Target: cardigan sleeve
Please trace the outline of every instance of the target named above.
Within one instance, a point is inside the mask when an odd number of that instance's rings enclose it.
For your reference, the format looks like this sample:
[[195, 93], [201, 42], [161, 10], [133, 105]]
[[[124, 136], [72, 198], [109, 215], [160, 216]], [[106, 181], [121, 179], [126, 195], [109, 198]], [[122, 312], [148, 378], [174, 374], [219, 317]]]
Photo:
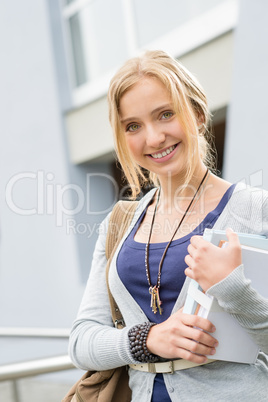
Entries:
[[207, 293], [217, 298], [219, 305], [236, 319], [239, 323], [249, 334], [264, 353], [268, 354], [268, 300], [260, 295], [251, 285], [251, 281], [245, 277], [243, 264], [238, 267], [229, 275], [225, 279], [208, 289]]
[[[268, 354], [268, 300], [260, 295], [251, 285], [251, 281], [245, 277], [243, 263], [223, 280], [208, 289], [207, 293], [217, 298], [220, 305], [224, 310], [231, 314], [256, 342], [264, 353]], [[246, 203], [247, 208], [244, 208], [247, 213], [243, 219], [249, 219], [248, 215], [252, 214], [250, 227], [239, 226], [237, 231], [244, 232], [251, 232], [268, 236], [268, 195], [267, 191], [259, 191], [255, 194], [259, 195], [254, 201], [250, 198], [250, 202]], [[233, 227], [233, 222], [229, 225], [225, 227]]]
[[106, 267], [107, 261], [105, 251], [106, 234], [108, 228], [109, 216], [101, 223], [99, 235], [95, 248], [89, 277], [79, 310], [78, 315], [72, 326], [69, 343], [69, 354], [73, 363], [78, 367], [85, 370], [105, 370], [136, 362], [131, 355], [129, 347], [128, 332], [129, 328], [118, 329], [114, 328], [110, 310], [110, 306], [106, 283]]

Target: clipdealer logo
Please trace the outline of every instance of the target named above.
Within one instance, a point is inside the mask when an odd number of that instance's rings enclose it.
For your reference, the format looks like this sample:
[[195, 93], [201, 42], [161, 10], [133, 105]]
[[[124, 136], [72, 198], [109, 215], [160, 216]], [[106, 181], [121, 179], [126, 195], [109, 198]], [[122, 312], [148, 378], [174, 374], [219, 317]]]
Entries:
[[[63, 185], [55, 182], [55, 177], [53, 173], [48, 173], [41, 170], [35, 172], [24, 172], [18, 173], [10, 178], [6, 186], [5, 198], [8, 208], [13, 212], [22, 216], [45, 215], [54, 215], [56, 226], [59, 227], [63, 226], [66, 217], [75, 216], [85, 209], [86, 215], [101, 215], [109, 213], [118, 198], [118, 185], [112, 176], [101, 173], [90, 173], [86, 175], [85, 190], [76, 184], [67, 184]], [[110, 186], [115, 197], [104, 210], [94, 211], [90, 195], [91, 189], [93, 190], [92, 179], [102, 180], [102, 186]], [[26, 202], [23, 194], [30, 186], [31, 190]], [[70, 227], [74, 230], [76, 220], [72, 219]], [[83, 230], [80, 223], [79, 229], [79, 233], [83, 235]]]
[[[5, 196], [7, 206], [12, 212], [21, 216], [46, 215], [55, 216], [55, 223], [57, 227], [66, 227], [66, 234], [73, 234], [87, 236], [89, 239], [94, 233], [99, 233], [101, 229], [100, 222], [104, 216], [108, 214], [118, 199], [124, 199], [126, 194], [130, 189], [129, 185], [125, 186], [119, 191], [118, 185], [113, 177], [107, 174], [101, 173], [87, 173], [84, 188], [76, 184], [62, 184], [56, 183], [55, 175], [50, 172], [47, 173], [42, 170], [35, 172], [20, 172], [11, 177], [7, 183]], [[233, 202], [227, 204], [228, 213], [235, 221], [247, 226], [252, 225], [250, 218], [252, 207], [254, 210], [254, 197], [259, 193], [258, 197], [262, 196], [263, 176], [263, 170], [258, 170], [250, 175], [247, 179], [244, 178], [239, 181], [240, 185], [240, 189], [235, 192], [234, 201], [247, 186], [248, 182], [251, 187], [251, 196], [246, 213], [242, 210]], [[99, 188], [110, 188], [113, 199], [105, 198], [107, 193], [98, 192], [99, 203], [95, 198], [95, 203], [92, 202], [92, 194], [97, 191], [93, 181], [99, 181]], [[198, 209], [203, 213], [205, 209], [205, 194], [209, 187], [207, 187], [199, 202]], [[256, 222], [262, 222], [262, 208], [257, 211], [260, 215]], [[181, 189], [178, 187], [175, 197], [179, 199]], [[181, 213], [180, 204], [175, 202], [176, 209]], [[160, 230], [169, 230], [169, 221], [167, 221], [167, 225]], [[92, 209], [97, 206], [105, 205], [106, 208]], [[24, 194], [30, 189], [27, 196]], [[142, 198], [143, 193], [139, 194]]]

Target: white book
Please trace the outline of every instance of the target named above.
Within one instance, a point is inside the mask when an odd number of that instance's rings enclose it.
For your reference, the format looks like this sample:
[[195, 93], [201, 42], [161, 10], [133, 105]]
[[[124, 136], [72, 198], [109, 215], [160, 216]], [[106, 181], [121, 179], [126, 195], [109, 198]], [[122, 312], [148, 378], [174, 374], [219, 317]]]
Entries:
[[[233, 317], [222, 309], [215, 298], [204, 293], [199, 285], [196, 281], [191, 280], [183, 312], [190, 314], [197, 314], [209, 319], [215, 326], [216, 330], [212, 335], [219, 341], [219, 345], [216, 349], [216, 353], [213, 355], [213, 359], [231, 361], [242, 363], [255, 363], [259, 350], [259, 348], [247, 333]], [[245, 272], [245, 276], [251, 280], [251, 286], [264, 297], [268, 299], [268, 240], [263, 236], [244, 234], [238, 234], [242, 248], [242, 261], [244, 265]], [[203, 236], [207, 240], [219, 246], [222, 241], [228, 241], [224, 231], [218, 231], [211, 229], [206, 229]], [[227, 246], [226, 242], [223, 246]]]

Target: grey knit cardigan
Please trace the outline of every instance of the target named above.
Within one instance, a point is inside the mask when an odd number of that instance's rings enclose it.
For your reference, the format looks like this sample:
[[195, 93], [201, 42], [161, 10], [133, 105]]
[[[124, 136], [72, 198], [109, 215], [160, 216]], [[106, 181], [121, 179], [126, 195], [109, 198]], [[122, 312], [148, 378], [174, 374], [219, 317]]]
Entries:
[[[234, 270], [227, 278], [210, 288], [208, 293], [216, 297], [223, 308], [234, 316], [259, 345], [261, 350], [256, 364], [251, 365], [217, 361], [203, 366], [177, 371], [173, 374], [164, 374], [164, 379], [171, 401], [176, 402], [204, 401], [208, 402], [221, 401], [268, 401], [268, 300], [261, 297], [251, 288], [250, 281], [245, 279], [242, 265]], [[118, 253], [126, 237], [144, 209], [154, 195], [155, 189], [147, 194], [139, 203], [131, 224], [127, 232], [123, 238], [114, 256], [110, 267], [109, 280], [110, 289], [125, 319], [126, 327], [120, 330], [113, 327], [105, 279], [106, 258], [105, 253], [105, 242], [109, 218], [109, 214], [102, 224], [95, 249], [89, 278], [77, 317], [72, 328], [69, 345], [69, 353], [74, 364], [78, 367], [84, 369], [102, 370], [129, 364], [136, 363], [129, 350], [128, 332], [129, 328], [139, 323], [148, 321], [147, 317], [122, 283], [117, 273], [116, 262]], [[225, 229], [229, 227], [238, 232], [263, 234], [268, 236], [268, 193], [259, 189], [246, 187], [243, 183], [238, 183], [229, 201], [214, 226], [215, 229]], [[129, 369], [130, 383], [133, 402], [147, 402], [151, 400], [153, 385], [155, 374], [145, 373]], [[183, 306], [190, 280], [187, 278], [174, 306], [173, 313]]]

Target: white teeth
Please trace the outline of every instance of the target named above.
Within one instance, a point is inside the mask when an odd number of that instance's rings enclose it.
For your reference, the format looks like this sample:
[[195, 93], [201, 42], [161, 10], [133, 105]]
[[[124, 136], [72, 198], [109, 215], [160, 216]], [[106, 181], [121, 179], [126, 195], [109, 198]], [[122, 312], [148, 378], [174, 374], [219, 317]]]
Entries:
[[167, 155], [172, 152], [175, 148], [176, 146], [174, 145], [170, 147], [161, 153], [151, 154], [152, 157], [156, 159], [159, 159]]

